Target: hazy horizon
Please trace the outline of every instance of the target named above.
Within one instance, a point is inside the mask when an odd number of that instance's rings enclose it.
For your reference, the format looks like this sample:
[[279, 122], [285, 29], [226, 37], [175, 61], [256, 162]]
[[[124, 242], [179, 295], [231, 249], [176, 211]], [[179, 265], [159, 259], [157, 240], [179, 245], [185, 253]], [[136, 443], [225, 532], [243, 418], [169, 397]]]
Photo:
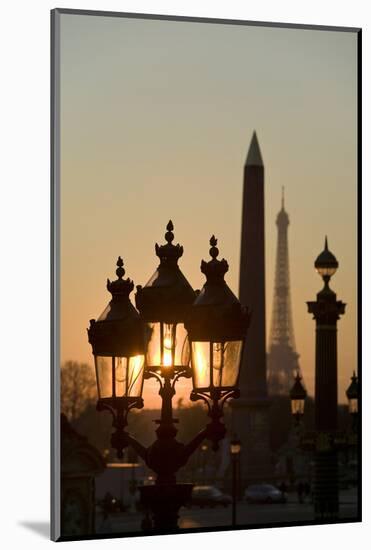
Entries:
[[[307, 312], [306, 301], [313, 300], [323, 284], [312, 266], [328, 235], [329, 248], [339, 260], [339, 268], [330, 285], [347, 307], [338, 325], [339, 402], [343, 403], [352, 372], [357, 369], [357, 240], [357, 206], [356, 202], [357, 168], [357, 38], [355, 33], [342, 32], [116, 18], [62, 14], [61, 19], [61, 359], [94, 363], [86, 332], [90, 318], [97, 318], [111, 298], [105, 287], [107, 277], [114, 278], [116, 259], [121, 254], [127, 274], [137, 285], [146, 283], [158, 265], [153, 244], [164, 242], [165, 227], [170, 218], [174, 224], [175, 241], [185, 246], [179, 267], [195, 289], [204, 285], [199, 263], [208, 257], [210, 235], [216, 234], [221, 255], [231, 266], [225, 280], [238, 296], [243, 169], [252, 133], [256, 129], [265, 168], [266, 296], [267, 339], [270, 331], [277, 241], [276, 216], [281, 207], [281, 187], [285, 186], [285, 208], [291, 220], [288, 233], [292, 311], [296, 345], [304, 380], [311, 396], [314, 392], [315, 322]], [[145, 381], [145, 407], [152, 408], [160, 405], [156, 385]], [[190, 381], [182, 381], [179, 396], [189, 397]]]

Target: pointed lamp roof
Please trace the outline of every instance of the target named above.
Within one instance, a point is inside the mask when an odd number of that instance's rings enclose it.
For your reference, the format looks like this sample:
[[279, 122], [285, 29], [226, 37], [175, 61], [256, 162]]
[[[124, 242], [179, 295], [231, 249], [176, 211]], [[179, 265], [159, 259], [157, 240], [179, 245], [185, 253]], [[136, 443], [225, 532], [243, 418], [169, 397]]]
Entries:
[[258, 141], [257, 136], [255, 131], [254, 131], [250, 144], [246, 160], [246, 166], [263, 166], [263, 162]]
[[329, 269], [333, 270], [333, 275], [337, 269], [339, 265], [337, 260], [333, 253], [328, 249], [328, 241], [326, 235], [325, 240], [325, 245], [324, 249], [315, 260], [315, 267], [317, 270], [322, 269]]

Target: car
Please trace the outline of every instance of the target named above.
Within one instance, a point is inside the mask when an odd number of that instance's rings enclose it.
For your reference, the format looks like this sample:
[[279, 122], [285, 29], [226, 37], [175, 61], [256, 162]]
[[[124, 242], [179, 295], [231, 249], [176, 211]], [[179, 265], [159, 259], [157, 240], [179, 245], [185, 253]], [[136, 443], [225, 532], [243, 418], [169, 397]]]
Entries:
[[268, 484], [259, 484], [255, 485], [250, 485], [245, 491], [244, 497], [248, 502], [253, 503], [283, 503], [287, 501], [285, 494], [277, 488], [272, 485]]
[[189, 504], [190, 506], [209, 507], [221, 506], [226, 507], [230, 505], [232, 501], [232, 499], [229, 495], [225, 494], [217, 488], [213, 486], [206, 485], [204, 486], [197, 486], [193, 487], [191, 497]]

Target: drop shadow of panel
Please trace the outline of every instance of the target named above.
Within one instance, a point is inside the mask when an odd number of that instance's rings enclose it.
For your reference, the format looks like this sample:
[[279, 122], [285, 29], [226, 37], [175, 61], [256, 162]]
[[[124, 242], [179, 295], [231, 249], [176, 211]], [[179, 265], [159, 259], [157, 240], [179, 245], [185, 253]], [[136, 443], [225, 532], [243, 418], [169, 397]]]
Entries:
[[43, 538], [51, 539], [50, 538], [50, 523], [48, 522], [40, 522], [34, 521], [36, 522], [28, 521], [23, 521], [18, 524], [36, 533]]

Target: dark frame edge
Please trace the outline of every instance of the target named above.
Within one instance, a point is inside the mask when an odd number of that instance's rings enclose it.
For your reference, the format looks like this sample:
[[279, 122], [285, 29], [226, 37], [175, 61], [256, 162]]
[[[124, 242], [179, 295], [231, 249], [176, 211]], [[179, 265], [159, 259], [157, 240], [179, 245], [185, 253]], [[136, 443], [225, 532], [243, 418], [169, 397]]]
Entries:
[[358, 29], [357, 44], [357, 192], [357, 283], [357, 325], [358, 347], [358, 366], [359, 388], [359, 402], [357, 454], [360, 459], [358, 463], [358, 512], [362, 522], [362, 392], [362, 301], [362, 29]]
[[89, 535], [73, 537], [61, 536], [57, 542], [65, 542], [87, 540], [103, 540], [121, 538], [136, 538], [164, 536], [185, 535], [195, 533], [207, 533], [228, 532], [257, 530], [271, 528], [303, 527], [327, 525], [352, 524], [359, 523], [363, 520], [358, 516], [354, 518], [348, 518], [338, 519], [333, 521], [329, 520], [320, 521], [316, 520], [310, 521], [284, 522], [279, 522], [268, 524], [263, 523], [259, 524], [229, 526], [222, 526], [206, 528], [202, 527], [198, 528], [196, 527], [184, 529], [171, 533], [164, 531], [153, 533], [134, 532], [100, 533]]
[[59, 395], [60, 391], [59, 374], [59, 279], [60, 275], [59, 252], [59, 140], [58, 134], [60, 125], [59, 120], [60, 106], [59, 102], [60, 84], [59, 74], [60, 62], [59, 40], [60, 36], [60, 18], [58, 10], [51, 10], [50, 35], [50, 89], [51, 93], [50, 116], [50, 217], [51, 224], [50, 229], [50, 245], [51, 267], [50, 289], [51, 311], [51, 342], [50, 375], [51, 420], [50, 425], [51, 458], [50, 529], [50, 538], [54, 541], [61, 540], [60, 523], [60, 499], [61, 495], [60, 488], [60, 404]]
[[145, 13], [123, 12], [96, 10], [65, 8], [56, 8], [52, 10], [59, 14], [74, 15], [83, 15], [107, 17], [116, 17], [141, 19], [160, 20], [184, 22], [209, 23], [214, 24], [223, 24], [264, 27], [277, 28], [296, 29], [325, 31], [348, 32], [358, 32], [362, 29], [358, 27], [345, 27], [310, 24], [303, 24], [276, 22], [256, 21], [237, 19], [214, 18], [191, 16], [182, 16], [166, 14], [151, 14]]

